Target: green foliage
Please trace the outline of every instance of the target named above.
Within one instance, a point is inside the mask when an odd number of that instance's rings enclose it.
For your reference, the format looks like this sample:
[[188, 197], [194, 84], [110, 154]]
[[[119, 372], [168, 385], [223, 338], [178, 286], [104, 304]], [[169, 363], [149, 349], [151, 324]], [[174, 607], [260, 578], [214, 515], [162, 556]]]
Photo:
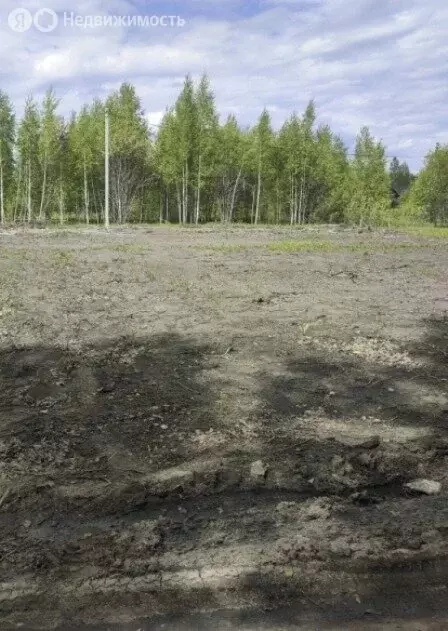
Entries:
[[143, 213], [144, 196], [145, 188], [150, 182], [149, 166], [151, 150], [150, 135], [142, 106], [133, 86], [124, 83], [119, 90], [111, 95], [106, 104], [110, 117], [111, 140], [110, 155], [112, 206], [112, 219], [121, 224], [131, 218], [140, 217]]
[[18, 191], [17, 198], [17, 207], [15, 214], [20, 213], [21, 218], [31, 221], [34, 217], [37, 205], [40, 201], [41, 176], [40, 171], [39, 154], [41, 130], [40, 118], [37, 105], [33, 98], [29, 97], [26, 102], [23, 117], [19, 126], [17, 143], [18, 157], [18, 171], [16, 175], [17, 187]]
[[[58, 102], [53, 90], [49, 90], [40, 105], [30, 97], [16, 130], [13, 111], [7, 96], [0, 91], [0, 198], [1, 218], [27, 221], [51, 219], [60, 223], [103, 222], [105, 185], [104, 150], [106, 111], [110, 120], [110, 219], [121, 224], [158, 220], [168, 226], [172, 222], [189, 225], [220, 220], [224, 222], [239, 221], [255, 225], [287, 222], [297, 227], [310, 223], [366, 223], [401, 227], [429, 221], [440, 224], [448, 221], [448, 148], [439, 147], [427, 157], [425, 167], [416, 181], [407, 164], [394, 159], [387, 170], [384, 146], [372, 138], [368, 128], [363, 128], [357, 138], [355, 157], [350, 161], [344, 143], [328, 126], [318, 125], [315, 104], [311, 100], [302, 114], [293, 114], [278, 131], [274, 130], [269, 112], [266, 108], [252, 127], [242, 129], [232, 114], [221, 124], [209, 80], [205, 75], [196, 83], [188, 75], [174, 106], [166, 111], [157, 134], [151, 131], [134, 87], [126, 82], [104, 102], [96, 100], [65, 120], [57, 114]], [[392, 188], [400, 195], [394, 204]]]
[[347, 208], [347, 218], [354, 223], [374, 225], [387, 224], [391, 217], [390, 208], [391, 204], [390, 197], [390, 178], [386, 168], [385, 148], [381, 142], [376, 142], [370, 133], [368, 127], [363, 127], [356, 141], [355, 157], [351, 165], [349, 180], [349, 198]]
[[8, 96], [0, 90], [0, 201], [1, 221], [4, 222], [8, 214], [10, 217], [13, 198], [14, 172], [15, 167], [14, 160], [15, 118], [12, 106]]
[[41, 178], [41, 193], [39, 213], [39, 219], [43, 220], [46, 216], [48, 208], [53, 204], [56, 193], [56, 185], [58, 178], [58, 166], [61, 156], [61, 124], [56, 112], [59, 103], [52, 89], [49, 89], [45, 96], [42, 105], [40, 117], [40, 129], [38, 149], [39, 157], [39, 163]]
[[435, 149], [428, 154], [425, 160], [425, 165], [415, 181], [411, 189], [408, 202], [408, 207], [416, 213], [420, 213], [424, 218], [429, 220], [435, 225], [444, 225], [448, 224], [448, 145], [443, 146], [437, 145]]
[[391, 162], [389, 171], [392, 187], [398, 194], [401, 197], [408, 192], [414, 179], [414, 178], [410, 171], [408, 164], [405, 162], [400, 163], [399, 158], [394, 157]]

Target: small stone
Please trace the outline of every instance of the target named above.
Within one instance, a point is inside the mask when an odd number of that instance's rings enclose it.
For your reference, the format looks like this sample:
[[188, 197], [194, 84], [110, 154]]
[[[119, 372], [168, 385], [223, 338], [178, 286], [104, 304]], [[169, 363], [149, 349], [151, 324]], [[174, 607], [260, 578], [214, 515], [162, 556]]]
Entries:
[[411, 550], [419, 550], [422, 546], [423, 545], [423, 541], [421, 537], [414, 537], [410, 539], [409, 539], [407, 543], [407, 547]]
[[328, 519], [330, 515], [330, 509], [318, 501], [314, 501], [307, 509], [306, 514], [306, 519], [309, 520]]
[[115, 382], [111, 381], [108, 381], [110, 382], [106, 382], [100, 389], [100, 392], [105, 393], [111, 393], [115, 388]]
[[167, 430], [168, 428], [169, 427], [165, 424], [162, 424], [161, 426], [160, 424], [160, 428], [163, 430]]
[[346, 541], [342, 540], [336, 540], [330, 543], [330, 550], [334, 556], [346, 558], [352, 556], [352, 551], [350, 545]]
[[331, 466], [333, 470], [337, 470], [342, 469], [345, 463], [344, 459], [340, 456], [336, 455], [332, 458], [331, 462]]
[[265, 479], [268, 471], [268, 467], [260, 460], [252, 463], [251, 467], [250, 472], [251, 477], [257, 479]]
[[283, 501], [279, 503], [278, 503], [276, 507], [276, 511], [280, 513], [287, 513], [291, 510], [293, 510], [297, 507], [297, 503], [295, 502], [289, 502]]
[[418, 479], [405, 484], [404, 486], [408, 489], [415, 492], [427, 495], [436, 495], [440, 493], [442, 488], [441, 483], [431, 480], [422, 479]]
[[364, 452], [357, 457], [358, 462], [363, 466], [367, 466], [366, 467], [370, 466], [371, 461], [372, 457], [370, 453]]
[[355, 492], [349, 496], [352, 502], [361, 506], [367, 506], [377, 504], [380, 502], [380, 499], [370, 494], [365, 490], [359, 492]]
[[23, 527], [27, 529], [29, 529], [31, 526], [31, 521], [29, 520], [25, 520], [23, 523]]
[[429, 544], [436, 542], [440, 537], [440, 533], [437, 529], [434, 529], [423, 532], [421, 536], [422, 543]]
[[379, 436], [374, 436], [360, 444], [357, 446], [363, 449], [373, 449], [377, 448], [381, 444], [381, 440]]

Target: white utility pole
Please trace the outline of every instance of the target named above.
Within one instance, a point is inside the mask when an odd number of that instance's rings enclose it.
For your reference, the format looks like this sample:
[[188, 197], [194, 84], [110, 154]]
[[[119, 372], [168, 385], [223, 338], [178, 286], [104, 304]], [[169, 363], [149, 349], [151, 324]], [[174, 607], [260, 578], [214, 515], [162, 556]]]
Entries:
[[109, 111], [106, 105], [105, 112], [105, 214], [104, 218], [105, 228], [108, 229], [109, 227], [109, 201], [110, 197], [109, 188], [110, 183], [109, 168], [110, 144], [110, 128]]

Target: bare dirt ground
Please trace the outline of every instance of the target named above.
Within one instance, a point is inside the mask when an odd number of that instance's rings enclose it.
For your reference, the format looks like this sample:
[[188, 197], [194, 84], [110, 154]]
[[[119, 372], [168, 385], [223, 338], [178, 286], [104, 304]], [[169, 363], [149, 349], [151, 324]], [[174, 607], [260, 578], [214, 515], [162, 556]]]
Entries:
[[[429, 631], [448, 628], [448, 242], [390, 232], [365, 232], [328, 228], [306, 230], [203, 227], [199, 229], [154, 228], [101, 230], [7, 231], [0, 233], [1, 302], [0, 307], [0, 628], [81, 630], [300, 629], [399, 629]], [[441, 483], [441, 492], [431, 496], [411, 491], [405, 484], [420, 477]]]

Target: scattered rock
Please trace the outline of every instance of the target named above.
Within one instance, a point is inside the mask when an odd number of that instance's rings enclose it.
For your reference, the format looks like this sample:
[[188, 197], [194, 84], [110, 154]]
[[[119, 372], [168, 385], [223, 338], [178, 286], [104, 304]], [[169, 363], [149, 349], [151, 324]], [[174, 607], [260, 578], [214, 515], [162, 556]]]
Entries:
[[353, 466], [342, 457], [336, 454], [331, 461], [331, 466], [332, 470], [341, 475], [349, 474], [353, 472]]
[[263, 480], [267, 477], [268, 467], [260, 460], [252, 463], [251, 467], [250, 472], [251, 477], [258, 480], [263, 479]]
[[276, 507], [276, 511], [282, 514], [287, 514], [291, 511], [296, 509], [297, 507], [297, 503], [295, 502], [289, 502], [283, 501], [279, 503], [278, 503]]
[[340, 557], [346, 558], [352, 556], [352, 551], [350, 546], [345, 540], [341, 539], [330, 542], [330, 550], [333, 555]]
[[344, 459], [340, 456], [336, 455], [332, 458], [331, 462], [331, 466], [333, 470], [339, 470], [343, 468], [345, 463]]
[[380, 446], [381, 442], [381, 438], [378, 436], [373, 436], [373, 437], [363, 442], [358, 445], [357, 446], [363, 449], [374, 449]]
[[116, 382], [111, 381], [107, 382], [101, 387], [99, 391], [102, 393], [110, 393], [114, 391], [115, 387], [115, 383]]
[[352, 502], [361, 506], [367, 506], [377, 504], [381, 502], [380, 498], [368, 493], [366, 490], [364, 490], [359, 492], [355, 492], [349, 496]]
[[434, 529], [423, 532], [421, 536], [422, 543], [429, 544], [436, 542], [440, 538], [440, 534], [438, 529]]
[[415, 492], [427, 495], [436, 495], [440, 493], [441, 489], [441, 483], [431, 480], [422, 479], [418, 479], [405, 484], [404, 486], [408, 489]]
[[314, 502], [307, 508], [305, 517], [307, 520], [328, 519], [330, 516], [330, 509], [325, 504], [318, 500]]
[[356, 459], [359, 463], [360, 464], [365, 467], [369, 467], [370, 469], [374, 469], [376, 465], [376, 458], [374, 454], [370, 452], [362, 452], [362, 453], [358, 455]]
[[407, 542], [407, 547], [411, 550], [418, 550], [422, 547], [423, 543], [423, 541], [421, 537], [411, 537]]

